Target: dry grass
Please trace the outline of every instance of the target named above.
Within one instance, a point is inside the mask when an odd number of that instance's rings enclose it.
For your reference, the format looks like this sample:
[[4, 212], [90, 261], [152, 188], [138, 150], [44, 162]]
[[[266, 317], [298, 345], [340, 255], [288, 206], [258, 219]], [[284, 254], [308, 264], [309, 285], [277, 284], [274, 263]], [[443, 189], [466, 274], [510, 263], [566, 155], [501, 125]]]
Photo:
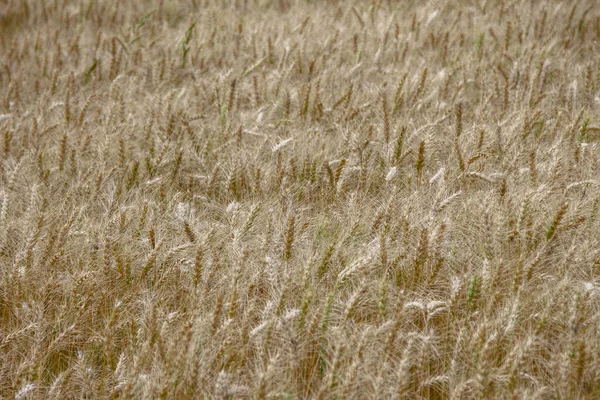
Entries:
[[4, 0], [0, 32], [0, 398], [40, 398], [596, 398], [600, 398], [600, 263], [599, 178], [600, 10], [595, 1], [485, 1], [369, 2], [265, 0], [214, 1]]

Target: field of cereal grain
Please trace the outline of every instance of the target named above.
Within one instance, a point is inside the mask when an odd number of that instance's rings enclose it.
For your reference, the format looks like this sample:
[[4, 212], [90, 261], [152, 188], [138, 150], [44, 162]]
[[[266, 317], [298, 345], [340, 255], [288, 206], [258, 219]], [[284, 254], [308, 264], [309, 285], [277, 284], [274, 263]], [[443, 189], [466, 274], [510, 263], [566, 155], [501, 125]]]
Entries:
[[594, 1], [473, 0], [377, 1], [237, 0], [2, 0], [0, 7], [0, 399], [522, 399], [600, 399], [600, 6]]

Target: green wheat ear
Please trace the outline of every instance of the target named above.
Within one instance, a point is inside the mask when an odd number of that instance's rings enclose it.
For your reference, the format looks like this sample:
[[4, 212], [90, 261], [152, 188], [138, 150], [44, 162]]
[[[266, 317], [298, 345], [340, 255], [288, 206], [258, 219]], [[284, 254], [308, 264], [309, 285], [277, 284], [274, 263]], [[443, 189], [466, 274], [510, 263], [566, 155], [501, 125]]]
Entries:
[[558, 228], [569, 207], [568, 203], [564, 203], [557, 211], [551, 223], [546, 232], [546, 239], [549, 240], [553, 239], [556, 235], [557, 228]]

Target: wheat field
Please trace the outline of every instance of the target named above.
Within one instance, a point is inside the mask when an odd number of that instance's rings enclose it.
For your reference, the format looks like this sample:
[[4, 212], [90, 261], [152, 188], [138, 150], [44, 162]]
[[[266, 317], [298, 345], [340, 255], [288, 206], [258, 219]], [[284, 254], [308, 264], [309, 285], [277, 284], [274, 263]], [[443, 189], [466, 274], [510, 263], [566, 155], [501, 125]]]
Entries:
[[215, 0], [5, 0], [0, 6], [0, 393], [1, 399], [266, 399], [600, 399], [600, 59], [600, 7], [595, 1], [457, 0], [397, 1]]

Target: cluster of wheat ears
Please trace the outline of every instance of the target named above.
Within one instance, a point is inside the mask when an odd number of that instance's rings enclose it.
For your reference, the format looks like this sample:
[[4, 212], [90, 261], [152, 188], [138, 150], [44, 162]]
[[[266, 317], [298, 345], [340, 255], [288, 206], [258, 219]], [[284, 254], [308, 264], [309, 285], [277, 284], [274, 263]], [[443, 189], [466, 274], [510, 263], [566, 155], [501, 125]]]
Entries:
[[403, 1], [209, 0], [6, 0], [0, 18], [0, 397], [8, 399], [67, 398], [275, 398], [279, 399], [382, 398], [598, 398], [600, 394], [600, 168], [599, 164], [600, 118], [600, 8], [594, 1], [464, 0]]

